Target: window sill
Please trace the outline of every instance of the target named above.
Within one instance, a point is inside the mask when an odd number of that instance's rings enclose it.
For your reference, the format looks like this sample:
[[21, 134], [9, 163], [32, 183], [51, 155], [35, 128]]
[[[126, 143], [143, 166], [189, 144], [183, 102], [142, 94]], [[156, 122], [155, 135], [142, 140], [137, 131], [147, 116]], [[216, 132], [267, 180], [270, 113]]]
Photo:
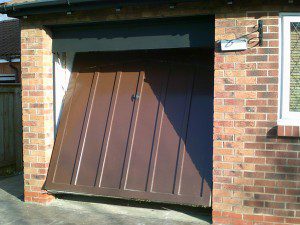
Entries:
[[278, 125], [277, 134], [278, 136], [283, 137], [300, 137], [300, 126], [296, 126], [282, 125]]
[[277, 120], [277, 125], [280, 126], [293, 126], [300, 127], [300, 119], [294, 119], [286, 118], [282, 118]]

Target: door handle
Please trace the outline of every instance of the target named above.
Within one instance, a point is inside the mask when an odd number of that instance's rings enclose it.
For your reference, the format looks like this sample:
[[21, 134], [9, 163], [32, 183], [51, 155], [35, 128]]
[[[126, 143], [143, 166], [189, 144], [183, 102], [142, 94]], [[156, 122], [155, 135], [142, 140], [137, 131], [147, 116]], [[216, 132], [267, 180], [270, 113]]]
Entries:
[[136, 94], [133, 94], [131, 98], [133, 100], [131, 101], [137, 100], [141, 97], [140, 96], [137, 92]]

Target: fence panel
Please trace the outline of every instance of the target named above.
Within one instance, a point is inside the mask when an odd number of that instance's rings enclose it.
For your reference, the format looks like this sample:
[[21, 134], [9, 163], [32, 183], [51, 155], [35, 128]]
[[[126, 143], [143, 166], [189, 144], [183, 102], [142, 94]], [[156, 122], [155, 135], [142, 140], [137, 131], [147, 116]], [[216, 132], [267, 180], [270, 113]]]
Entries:
[[0, 168], [6, 166], [15, 165], [17, 170], [22, 170], [22, 121], [21, 98], [21, 88], [20, 84], [0, 84]]

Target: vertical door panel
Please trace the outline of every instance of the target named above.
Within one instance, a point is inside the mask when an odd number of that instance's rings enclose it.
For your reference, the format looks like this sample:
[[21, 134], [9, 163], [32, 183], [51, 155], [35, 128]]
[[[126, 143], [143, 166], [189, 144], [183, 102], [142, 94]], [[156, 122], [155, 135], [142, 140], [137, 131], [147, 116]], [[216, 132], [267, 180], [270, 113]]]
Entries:
[[109, 132], [106, 138], [105, 155], [104, 153], [103, 164], [100, 180], [100, 187], [113, 188], [120, 188], [123, 173], [123, 169], [129, 134], [130, 127], [132, 120], [133, 108], [134, 104], [133, 95], [135, 95], [137, 90], [137, 86], [140, 74], [139, 72], [125, 72], [125, 71], [120, 74], [118, 88], [115, 89], [116, 95], [115, 101], [113, 104], [115, 105], [113, 111], [111, 111], [111, 124], [109, 124]]
[[132, 138], [132, 144], [129, 149], [130, 153], [128, 167], [126, 175], [126, 180], [125, 189], [144, 191], [146, 191], [148, 179], [151, 156], [153, 145], [159, 106], [159, 103], [161, 99], [162, 83], [169, 68], [153, 64], [149, 64], [145, 72], [145, 77], [143, 81], [142, 90], [140, 94], [142, 96], [138, 99], [139, 103], [137, 111], [134, 134]]
[[115, 85], [116, 76], [116, 72], [111, 72], [103, 73], [101, 72], [96, 75], [93, 83], [93, 87], [91, 93], [91, 97], [89, 98], [88, 111], [86, 116], [84, 130], [81, 139], [80, 150], [78, 156], [78, 163], [75, 176], [75, 185], [94, 186], [96, 182], [97, 173], [99, 165], [104, 139], [107, 123], [112, 97], [113, 92]]
[[186, 100], [188, 93], [188, 86], [190, 77], [189, 74], [185, 74], [184, 68], [179, 68], [177, 67], [175, 71], [172, 67], [169, 75], [165, 101], [162, 103], [164, 108], [162, 112], [162, 121], [158, 131], [160, 133], [157, 140], [158, 146], [155, 158], [153, 183], [152, 190], [153, 192], [168, 193], [174, 193], [176, 174], [178, 163], [178, 157], [182, 135], [182, 130], [184, 127], [184, 113], [187, 106]]
[[212, 136], [213, 110], [213, 96], [210, 90], [212, 88], [209, 82], [205, 76], [197, 75], [195, 79], [193, 91], [193, 96], [191, 104], [186, 142], [186, 146], [183, 161], [183, 166], [181, 174], [180, 194], [184, 195], [203, 196], [210, 196], [210, 191], [212, 184], [211, 176], [212, 166]]
[[61, 135], [60, 140], [62, 142], [54, 147], [59, 148], [59, 153], [58, 160], [55, 171], [54, 180], [55, 182], [60, 183], [70, 184], [73, 173], [78, 147], [85, 115], [88, 100], [93, 79], [94, 74], [90, 73], [77, 75], [72, 96], [72, 100], [65, 118], [61, 118], [66, 121], [64, 125], [59, 127], [58, 135]]

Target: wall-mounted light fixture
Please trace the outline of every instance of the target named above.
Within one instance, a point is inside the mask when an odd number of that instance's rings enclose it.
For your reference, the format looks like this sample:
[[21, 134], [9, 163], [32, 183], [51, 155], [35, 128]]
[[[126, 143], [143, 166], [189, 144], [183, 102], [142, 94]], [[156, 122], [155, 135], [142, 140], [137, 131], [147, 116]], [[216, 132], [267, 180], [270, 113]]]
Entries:
[[220, 42], [221, 46], [221, 50], [224, 51], [240, 51], [245, 50], [247, 49], [247, 45], [248, 41], [246, 38], [238, 38], [240, 39], [226, 40], [221, 40]]
[[[262, 20], [258, 20], [258, 22], [257, 29], [250, 33], [242, 36], [238, 38], [230, 40], [221, 40], [220, 43], [221, 51], [242, 51], [247, 49], [248, 44], [250, 40], [258, 38], [258, 40], [257, 45], [262, 46], [263, 46], [263, 22]], [[258, 32], [258, 36], [253, 38], [249, 38], [249, 35], [254, 33]]]

